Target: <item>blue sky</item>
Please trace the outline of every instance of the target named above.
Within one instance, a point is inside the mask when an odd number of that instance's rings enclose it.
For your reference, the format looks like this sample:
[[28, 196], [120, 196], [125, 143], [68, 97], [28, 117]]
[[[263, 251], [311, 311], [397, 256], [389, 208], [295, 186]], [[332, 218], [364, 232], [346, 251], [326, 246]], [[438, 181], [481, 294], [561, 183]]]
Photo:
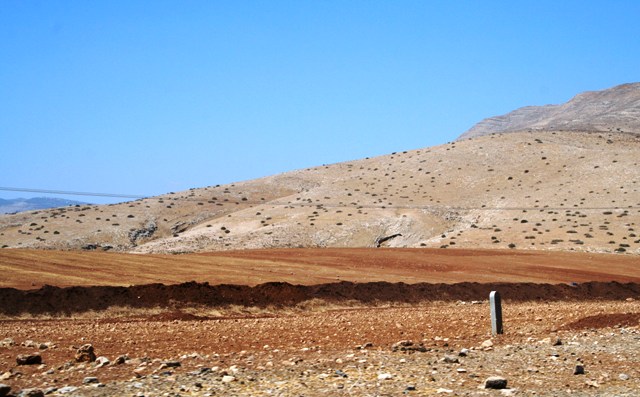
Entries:
[[[296, 169], [442, 144], [452, 140], [485, 117], [503, 114], [522, 106], [565, 102], [577, 93], [640, 80], [640, 2], [634, 1], [338, 1], [54, 1], [1, 0], [0, 4], [0, 186], [73, 191], [149, 195], [251, 179]], [[0, 192], [0, 198], [42, 196], [42, 194]], [[118, 201], [87, 197], [65, 197], [92, 202]]]

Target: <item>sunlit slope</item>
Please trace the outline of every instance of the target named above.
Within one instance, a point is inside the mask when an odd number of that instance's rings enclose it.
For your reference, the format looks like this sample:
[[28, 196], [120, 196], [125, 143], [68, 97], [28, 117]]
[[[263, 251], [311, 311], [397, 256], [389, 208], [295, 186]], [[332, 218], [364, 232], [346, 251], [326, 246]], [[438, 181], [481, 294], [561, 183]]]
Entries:
[[603, 252], [640, 253], [640, 170], [640, 139], [637, 135], [618, 133], [540, 132], [481, 136], [434, 147], [285, 173], [270, 177], [228, 185], [195, 189], [117, 205], [75, 207], [0, 217], [0, 245], [9, 247], [73, 249], [106, 249], [137, 252], [174, 253], [215, 250], [282, 247], [441, 247], [547, 249]]

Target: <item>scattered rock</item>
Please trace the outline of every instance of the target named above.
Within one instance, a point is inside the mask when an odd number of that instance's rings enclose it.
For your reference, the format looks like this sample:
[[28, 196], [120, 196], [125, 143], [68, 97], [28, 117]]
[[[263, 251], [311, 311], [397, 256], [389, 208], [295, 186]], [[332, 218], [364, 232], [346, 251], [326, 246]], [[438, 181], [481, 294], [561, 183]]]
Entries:
[[94, 347], [90, 344], [86, 344], [82, 346], [77, 350], [75, 357], [76, 362], [93, 362], [96, 360], [96, 356], [94, 352]]
[[585, 371], [584, 366], [580, 365], [576, 365], [576, 366], [573, 373], [575, 375], [584, 375], [585, 373]]
[[82, 382], [84, 384], [95, 384], [99, 383], [99, 382], [98, 378], [94, 377], [85, 377]]
[[380, 380], [388, 380], [393, 379], [393, 375], [389, 373], [382, 373], [378, 375], [377, 379]]
[[505, 389], [507, 386], [507, 379], [504, 378], [499, 376], [491, 376], [485, 380], [484, 385], [485, 389]]
[[224, 375], [226, 376], [223, 376], [221, 381], [224, 383], [228, 383], [236, 381], [236, 378], [234, 376], [228, 375]]
[[463, 350], [462, 348], [458, 354], [460, 357], [464, 357], [468, 356], [469, 352], [469, 349], [463, 348]]
[[15, 343], [13, 339], [9, 338], [6, 338], [0, 341], [0, 347], [10, 347], [15, 345]]
[[66, 386], [59, 389], [55, 390], [58, 394], [68, 394], [73, 392], [77, 390], [78, 388], [74, 386]]
[[45, 350], [49, 349], [56, 346], [51, 342], [45, 342], [43, 343], [39, 343], [38, 345], [38, 349], [41, 350]]
[[445, 355], [441, 360], [442, 362], [447, 363], [459, 363], [458, 357], [450, 355]]
[[494, 346], [493, 341], [490, 339], [483, 341], [481, 345], [482, 348], [489, 348]]
[[44, 397], [44, 393], [42, 390], [33, 388], [35, 389], [23, 389], [18, 395], [18, 397]]
[[620, 380], [625, 381], [629, 380], [630, 379], [629, 375], [625, 374], [626, 373], [621, 373], [618, 377]]
[[117, 356], [113, 363], [115, 365], [120, 365], [125, 363], [128, 359], [129, 358], [125, 355]]
[[178, 361], [166, 361], [161, 364], [159, 369], [172, 368], [176, 368], [181, 366], [181, 363]]
[[392, 346], [392, 351], [396, 352], [396, 351], [419, 352], [427, 352], [427, 350], [423, 343], [416, 344], [410, 340], [404, 340], [394, 343]]
[[110, 364], [110, 360], [107, 357], [101, 356], [97, 358], [96, 358], [95, 362], [96, 364], [96, 368], [100, 368]]
[[0, 384], [0, 397], [4, 397], [8, 395], [11, 389], [11, 387], [5, 384]]
[[38, 354], [32, 354], [28, 355], [18, 355], [16, 359], [17, 365], [38, 365], [42, 363], [42, 357]]
[[584, 383], [588, 386], [592, 388], [599, 388], [600, 386], [601, 385], [597, 382], [593, 380], [588, 380]]

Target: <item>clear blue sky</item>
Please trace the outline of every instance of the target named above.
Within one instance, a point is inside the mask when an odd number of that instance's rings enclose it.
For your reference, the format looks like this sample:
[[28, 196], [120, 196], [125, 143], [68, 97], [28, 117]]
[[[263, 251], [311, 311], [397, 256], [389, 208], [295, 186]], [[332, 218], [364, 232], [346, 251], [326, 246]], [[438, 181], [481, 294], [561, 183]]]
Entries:
[[[522, 106], [565, 102], [580, 91], [603, 89], [640, 79], [640, 1], [372, 1], [276, 1], [107, 1], [1, 0], [0, 5], [0, 186], [149, 195], [245, 180], [296, 169], [436, 145], [451, 141], [483, 118], [506, 113]], [[39, 194], [0, 192], [0, 198], [43, 196]], [[65, 197], [94, 202], [108, 202], [92, 197]]]

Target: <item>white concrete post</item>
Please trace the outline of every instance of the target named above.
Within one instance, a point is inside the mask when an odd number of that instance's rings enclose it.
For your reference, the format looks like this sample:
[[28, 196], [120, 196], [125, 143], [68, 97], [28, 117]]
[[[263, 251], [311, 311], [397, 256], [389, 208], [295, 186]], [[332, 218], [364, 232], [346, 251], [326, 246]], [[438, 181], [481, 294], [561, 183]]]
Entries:
[[496, 291], [492, 291], [490, 294], [490, 303], [491, 317], [492, 335], [503, 334], [502, 311], [500, 294]]

